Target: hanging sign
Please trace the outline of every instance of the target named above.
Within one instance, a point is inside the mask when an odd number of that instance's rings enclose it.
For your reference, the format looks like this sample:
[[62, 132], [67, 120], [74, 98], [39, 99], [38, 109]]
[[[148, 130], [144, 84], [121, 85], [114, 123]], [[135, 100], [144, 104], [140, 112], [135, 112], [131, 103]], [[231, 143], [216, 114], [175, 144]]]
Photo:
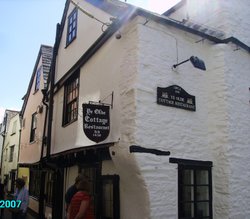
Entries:
[[177, 85], [173, 85], [165, 88], [157, 87], [157, 103], [161, 105], [179, 108], [192, 111], [196, 111], [195, 98], [195, 96], [193, 96], [187, 93], [184, 89]]
[[97, 143], [103, 141], [108, 137], [110, 130], [110, 115], [109, 111], [110, 107], [105, 105], [91, 104], [82, 104], [83, 110], [83, 129], [86, 136], [91, 140]]

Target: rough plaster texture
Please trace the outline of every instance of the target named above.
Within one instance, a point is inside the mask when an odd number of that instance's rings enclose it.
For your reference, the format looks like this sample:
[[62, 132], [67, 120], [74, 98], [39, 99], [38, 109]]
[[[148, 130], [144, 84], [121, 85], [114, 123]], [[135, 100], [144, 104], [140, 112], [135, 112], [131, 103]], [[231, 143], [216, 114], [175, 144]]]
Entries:
[[250, 139], [249, 135], [250, 131], [250, 116], [249, 111], [250, 103], [249, 105], [250, 95], [249, 87], [250, 81], [250, 75], [249, 70], [250, 68], [249, 55], [243, 51], [239, 50], [233, 51], [232, 48], [227, 48], [225, 55], [226, 65], [225, 71], [227, 76], [226, 80], [228, 85], [228, 130], [229, 134], [228, 141], [228, 155], [230, 170], [229, 184], [230, 196], [230, 218], [244, 219], [250, 217], [250, 208], [248, 204], [250, 199], [250, 185], [249, 187], [250, 174], [249, 170], [250, 164], [249, 153], [250, 155]]
[[[247, 169], [249, 169], [249, 117], [247, 113], [249, 109], [249, 93], [248, 89], [249, 81], [249, 55], [244, 51], [234, 51], [234, 45], [214, 45], [210, 42], [196, 43], [196, 37], [180, 31], [158, 25], [152, 22], [143, 25], [143, 19], [138, 24], [139, 45], [138, 50], [138, 69], [135, 92], [136, 103], [135, 112], [135, 142], [141, 146], [170, 151], [173, 157], [198, 160], [208, 160], [213, 162], [213, 198], [214, 218], [222, 219], [231, 218], [249, 218], [249, 207], [244, 204], [249, 202], [248, 187], [249, 175]], [[168, 163], [168, 157], [157, 157], [153, 155], [136, 155], [136, 159], [146, 184], [149, 193], [151, 218], [177, 218], [178, 207], [177, 184], [177, 174], [176, 165]], [[156, 88], [169, 86], [177, 84], [196, 97], [197, 112], [191, 112], [180, 109], [156, 105]], [[190, 63], [180, 66], [175, 71], [170, 68], [175, 62], [176, 58], [181, 61], [192, 55], [197, 55], [206, 61], [207, 72], [202, 72], [192, 67]], [[238, 64], [243, 67], [239, 69]]]

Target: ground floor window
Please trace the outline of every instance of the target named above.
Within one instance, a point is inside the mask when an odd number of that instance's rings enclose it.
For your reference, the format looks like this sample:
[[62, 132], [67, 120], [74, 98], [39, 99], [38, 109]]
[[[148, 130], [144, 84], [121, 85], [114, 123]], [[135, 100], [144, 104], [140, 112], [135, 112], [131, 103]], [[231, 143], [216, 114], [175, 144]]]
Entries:
[[30, 170], [29, 188], [29, 192], [30, 196], [32, 196], [38, 198], [39, 198], [40, 194], [40, 190], [41, 176], [41, 172], [38, 170], [32, 169], [34, 170]]
[[199, 161], [179, 159], [173, 158], [169, 160], [173, 163], [178, 163], [178, 211], [179, 219], [212, 219], [212, 174], [211, 172], [212, 162], [208, 161]]
[[52, 171], [47, 171], [46, 176], [45, 182], [46, 184], [45, 191], [46, 197], [46, 201], [47, 205], [52, 205], [53, 191], [54, 176]]
[[120, 210], [119, 187], [119, 176], [117, 175], [109, 175], [101, 176], [101, 170], [99, 165], [95, 165], [91, 166], [81, 166], [79, 172], [85, 176], [89, 180], [90, 184], [90, 194], [93, 198], [94, 209], [96, 217], [96, 218], [109, 219], [115, 219], [120, 218]]
[[120, 203], [119, 196], [119, 176], [117, 175], [105, 175], [107, 176], [102, 176], [102, 218], [105, 219], [111, 219], [120, 218], [119, 203]]

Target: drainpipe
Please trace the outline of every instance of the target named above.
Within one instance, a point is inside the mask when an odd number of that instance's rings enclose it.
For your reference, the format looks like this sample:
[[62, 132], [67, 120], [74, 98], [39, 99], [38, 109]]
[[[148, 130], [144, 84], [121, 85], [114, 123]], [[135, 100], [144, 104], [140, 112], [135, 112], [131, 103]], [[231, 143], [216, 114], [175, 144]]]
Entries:
[[47, 90], [46, 89], [42, 89], [44, 90], [41, 90], [43, 94], [43, 97], [42, 102], [45, 106], [45, 118], [44, 123], [43, 134], [41, 150], [40, 161], [40, 165], [39, 169], [41, 172], [41, 179], [40, 188], [39, 205], [39, 209], [38, 214], [39, 212], [39, 217], [40, 219], [44, 219], [45, 217], [44, 211], [45, 207], [45, 201], [44, 203], [45, 197], [44, 193], [45, 189], [45, 181], [46, 173], [43, 169], [43, 157], [44, 147], [46, 143], [46, 131], [47, 121], [48, 107], [49, 107], [47, 103], [46, 103], [48, 100], [47, 94]]
[[44, 127], [43, 132], [42, 145], [41, 149], [40, 162], [42, 162], [43, 155], [44, 151], [44, 147], [46, 143], [47, 138], [46, 135], [47, 119], [48, 113], [48, 109], [49, 107], [47, 103], [45, 102], [48, 102], [47, 89], [44, 89], [42, 90], [43, 96], [42, 102], [45, 106], [45, 112]]
[[51, 67], [50, 74], [50, 81], [49, 100], [49, 106], [48, 117], [48, 121], [47, 140], [47, 147], [46, 156], [48, 160], [50, 158], [51, 148], [51, 138], [52, 124], [53, 114], [54, 90], [55, 73], [56, 59], [59, 43], [59, 36], [60, 28], [60, 24], [57, 24], [56, 37], [54, 46], [53, 51], [53, 55]]

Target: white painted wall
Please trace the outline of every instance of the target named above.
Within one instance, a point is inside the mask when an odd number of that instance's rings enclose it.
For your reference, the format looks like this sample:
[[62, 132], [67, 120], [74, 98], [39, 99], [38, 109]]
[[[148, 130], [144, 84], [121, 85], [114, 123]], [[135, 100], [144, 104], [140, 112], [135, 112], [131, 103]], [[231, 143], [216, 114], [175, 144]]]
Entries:
[[[214, 219], [236, 218], [241, 219], [250, 217], [249, 208], [246, 203], [249, 203], [248, 188], [249, 177], [248, 170], [250, 166], [249, 161], [249, 103], [250, 96], [247, 86], [249, 86], [249, 54], [242, 50], [234, 51], [235, 45], [215, 44], [207, 40], [198, 42], [201, 38], [192, 34], [170, 27], [160, 25], [151, 20], [145, 25], [145, 18], [138, 17], [120, 29], [122, 37], [119, 41], [113, 37], [81, 68], [80, 79], [79, 113], [81, 113], [81, 104], [90, 101], [97, 101], [105, 97], [114, 91], [114, 108], [111, 112], [111, 134], [105, 142], [116, 142], [110, 150], [114, 165], [111, 169], [120, 175], [120, 182], [121, 218], [161, 218], [176, 219], [178, 211], [177, 178], [177, 164], [169, 164], [168, 157], [160, 157], [150, 154], [129, 154], [129, 145], [136, 144], [146, 147], [170, 151], [172, 157], [197, 160], [212, 161]], [[55, 96], [53, 128], [53, 141], [52, 152], [56, 153], [73, 148], [84, 146], [95, 145], [83, 135], [81, 115], [77, 121], [62, 129], [63, 88]], [[196, 98], [196, 111], [192, 112], [180, 109], [156, 105], [156, 87], [166, 87], [175, 84], [179, 85]], [[190, 62], [181, 65], [175, 70], [171, 69], [172, 65], [189, 58], [192, 54], [201, 58], [206, 62], [207, 71], [203, 71], [193, 68]], [[68, 67], [61, 65], [66, 69], [70, 67], [74, 61], [69, 59]], [[62, 76], [58, 67], [57, 72], [57, 80]], [[105, 163], [104, 172], [109, 172], [107, 168], [109, 164]], [[238, 63], [242, 66], [240, 70], [236, 67]], [[68, 60], [66, 55], [61, 60]], [[242, 201], [238, 202], [243, 197]]]
[[[178, 30], [157, 24], [151, 21], [144, 25], [144, 18], [138, 20], [139, 46], [138, 73], [134, 91], [136, 95], [135, 142], [141, 146], [163, 150], [169, 150], [173, 157], [198, 160], [208, 160], [213, 162], [213, 194], [214, 218], [248, 218], [250, 208], [244, 204], [249, 202], [247, 182], [250, 178], [247, 169], [249, 169], [249, 144], [249, 123], [250, 117], [247, 112], [249, 108], [249, 54], [244, 51], [234, 51], [234, 45], [215, 45], [209, 41], [197, 43], [198, 37]], [[148, 190], [150, 199], [150, 218], [177, 218], [178, 207], [177, 182], [177, 165], [168, 163], [168, 157], [157, 157], [153, 155], [139, 154], [136, 159]], [[189, 93], [196, 96], [196, 112], [156, 105], [156, 87], [166, 87], [174, 84], [179, 85]], [[171, 66], [176, 63], [177, 49], [179, 62], [186, 59], [193, 55], [198, 56], [204, 60], [207, 68], [206, 72], [193, 68], [190, 62], [177, 67], [177, 70], [172, 70]]]
[[[122, 37], [119, 41], [113, 36], [103, 46], [81, 69], [80, 78], [79, 117], [77, 121], [65, 127], [62, 127], [63, 97], [63, 88], [57, 92], [54, 98], [54, 106], [52, 144], [52, 153], [57, 153], [74, 148], [86, 146], [95, 145], [95, 143], [87, 139], [82, 129], [81, 104], [90, 101], [98, 101], [104, 99], [114, 91], [114, 107], [110, 110], [111, 122], [111, 128], [109, 137], [101, 143], [118, 142], [111, 150], [116, 153], [113, 155], [114, 165], [110, 171], [105, 169], [106, 163], [104, 163], [104, 170], [103, 174], [114, 172], [120, 174], [120, 182], [121, 218], [133, 218], [138, 214], [146, 219], [149, 214], [149, 207], [147, 192], [133, 155], [128, 153], [128, 146], [134, 142], [134, 126], [135, 106], [134, 87], [136, 74], [136, 60], [138, 40], [136, 28], [135, 30], [132, 23], [129, 28], [125, 27]], [[105, 100], [108, 104], [111, 99], [110, 97]]]
[[[72, 11], [76, 7], [70, 2], [68, 13], [67, 11], [67, 16], [62, 35], [58, 51], [56, 69], [55, 81], [57, 82], [75, 63], [87, 50], [103, 32], [102, 31], [102, 24], [91, 18], [79, 10], [78, 11], [78, 19], [77, 21], [79, 25], [77, 27], [77, 35], [75, 40], [66, 47], [67, 26], [68, 22], [67, 18]], [[103, 11], [96, 8], [90, 4], [83, 1], [78, 1], [78, 5], [82, 8], [87, 12], [95, 16], [96, 18], [101, 20], [101, 21], [110, 23], [109, 17], [112, 17]]]
[[249, 68], [250, 70], [249, 54], [241, 50], [233, 50], [234, 47], [227, 47], [225, 53], [225, 63], [226, 81], [228, 85], [227, 93], [228, 105], [228, 130], [229, 134], [228, 139], [228, 155], [230, 170], [229, 184], [230, 198], [230, 218], [246, 218], [250, 217], [250, 208], [248, 204], [249, 200], [250, 188], [249, 184], [250, 178], [249, 167], [250, 169], [250, 158], [249, 160], [250, 152], [250, 116], [249, 112], [250, 102], [249, 104], [250, 96], [249, 86], [250, 82], [250, 75]]

